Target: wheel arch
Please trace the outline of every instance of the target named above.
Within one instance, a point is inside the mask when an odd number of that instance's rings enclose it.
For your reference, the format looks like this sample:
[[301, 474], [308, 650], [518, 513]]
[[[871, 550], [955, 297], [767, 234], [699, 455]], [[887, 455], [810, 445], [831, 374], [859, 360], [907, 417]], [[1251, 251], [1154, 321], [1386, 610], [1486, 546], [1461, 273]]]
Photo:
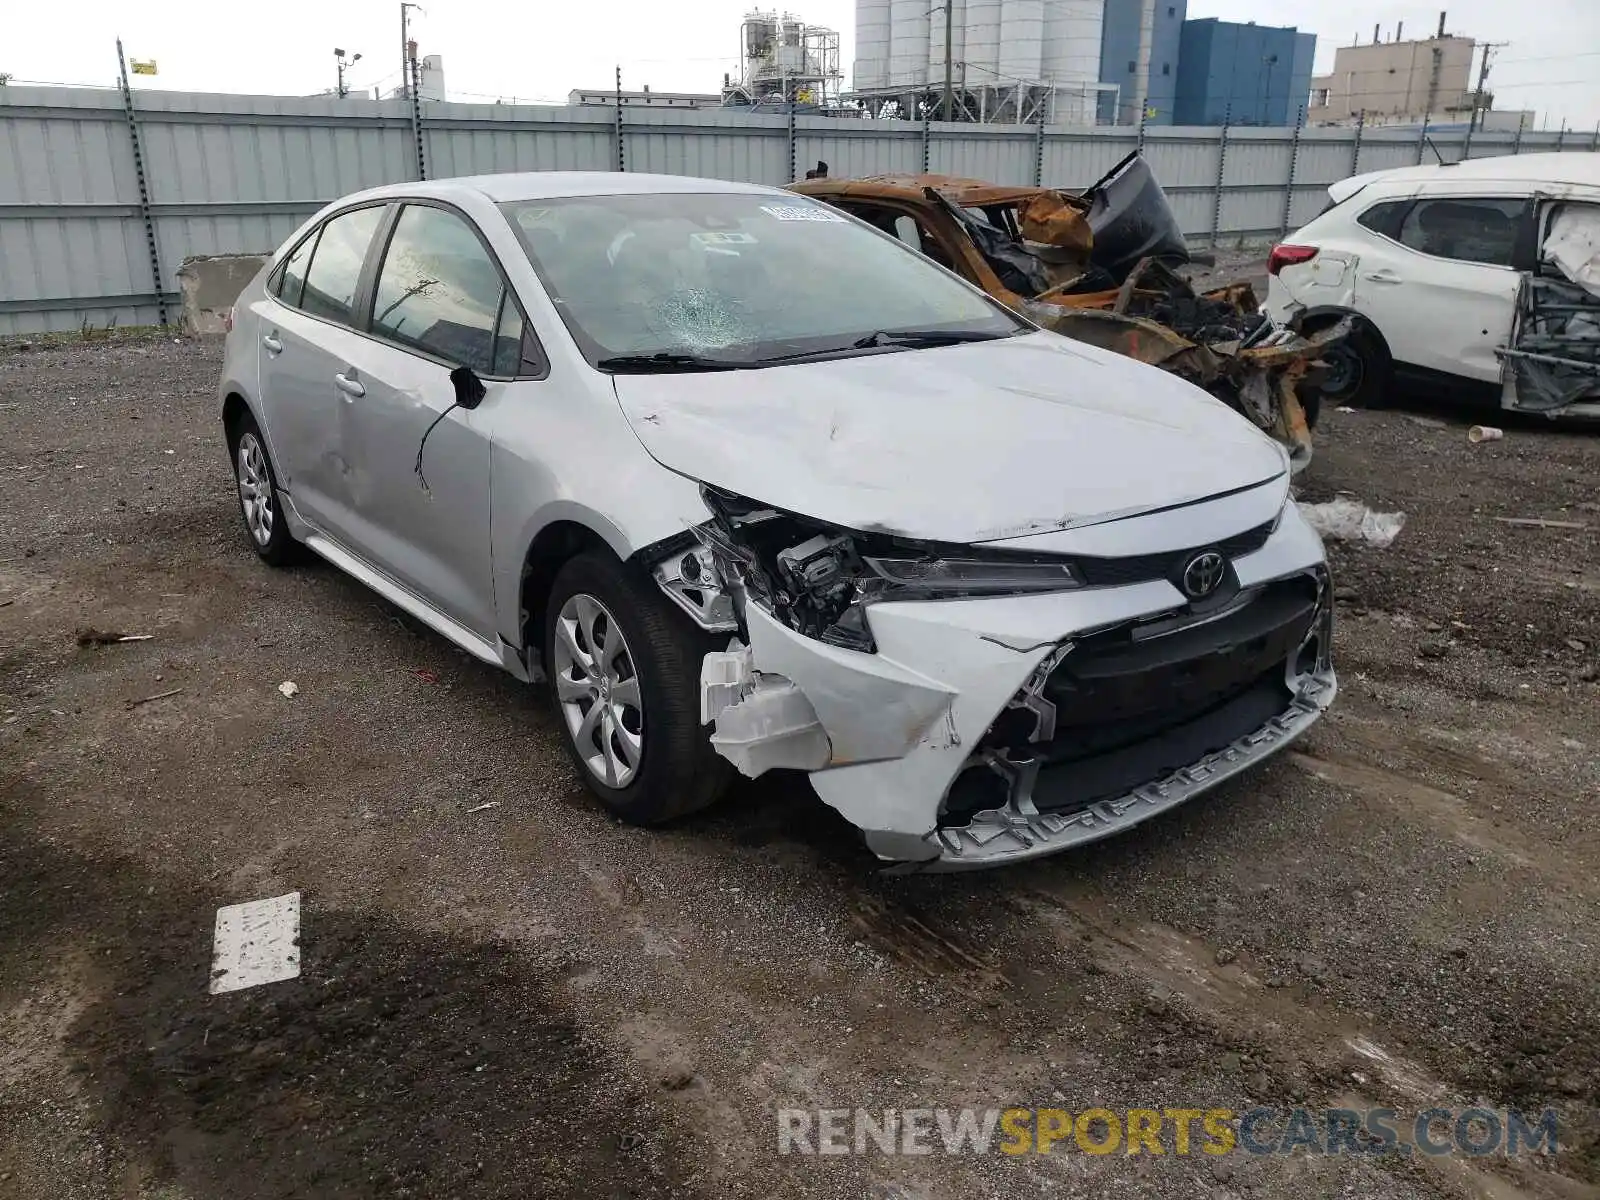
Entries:
[[621, 559], [607, 538], [583, 521], [568, 516], [550, 521], [537, 531], [523, 555], [518, 586], [519, 617], [518, 622], [526, 659], [530, 665], [543, 663], [543, 632], [549, 596], [558, 573], [569, 560], [585, 552], [602, 551]]
[[1338, 305], [1321, 305], [1308, 307], [1296, 313], [1290, 322], [1290, 327], [1303, 335], [1311, 335], [1329, 328], [1346, 318], [1353, 318], [1352, 330], [1362, 330], [1375, 338], [1383, 350], [1392, 359], [1392, 350], [1382, 332], [1369, 317], [1355, 309]]
[[241, 391], [234, 389], [225, 394], [222, 406], [222, 419], [225, 435], [231, 448], [244, 417], [248, 415], [260, 423]]

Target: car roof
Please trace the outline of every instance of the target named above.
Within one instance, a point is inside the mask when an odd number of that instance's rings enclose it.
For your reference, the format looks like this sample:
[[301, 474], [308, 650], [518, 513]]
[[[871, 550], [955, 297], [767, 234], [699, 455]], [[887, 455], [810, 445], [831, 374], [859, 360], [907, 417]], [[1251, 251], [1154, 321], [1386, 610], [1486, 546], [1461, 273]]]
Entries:
[[546, 171], [468, 176], [385, 185], [364, 191], [345, 199], [375, 199], [411, 196], [448, 200], [475, 193], [497, 203], [567, 197], [652, 194], [741, 193], [784, 195], [780, 189], [759, 185], [682, 176], [625, 172], [588, 172]]
[[1341, 200], [1372, 184], [1408, 183], [1422, 185], [1432, 182], [1464, 180], [1526, 184], [1557, 184], [1600, 187], [1600, 154], [1585, 151], [1476, 158], [1453, 164], [1438, 163], [1366, 173], [1341, 181], [1330, 188], [1330, 194]]

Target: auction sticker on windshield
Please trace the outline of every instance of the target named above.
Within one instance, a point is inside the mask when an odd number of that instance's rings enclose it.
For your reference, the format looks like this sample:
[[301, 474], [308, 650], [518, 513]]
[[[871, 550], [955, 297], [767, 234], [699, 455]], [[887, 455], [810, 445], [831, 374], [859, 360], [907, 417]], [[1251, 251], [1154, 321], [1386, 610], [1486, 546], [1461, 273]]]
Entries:
[[780, 205], [762, 205], [761, 210], [779, 221], [796, 221], [845, 222], [845, 217], [826, 208], [818, 206]]

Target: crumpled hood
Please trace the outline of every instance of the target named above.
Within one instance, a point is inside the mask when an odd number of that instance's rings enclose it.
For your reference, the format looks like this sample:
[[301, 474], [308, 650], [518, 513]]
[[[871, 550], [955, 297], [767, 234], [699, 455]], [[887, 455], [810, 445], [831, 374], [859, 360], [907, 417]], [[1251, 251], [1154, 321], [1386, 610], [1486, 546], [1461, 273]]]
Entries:
[[1280, 450], [1226, 405], [1165, 371], [1046, 332], [1002, 340], [744, 371], [614, 376], [619, 403], [646, 450], [669, 469], [757, 501], [847, 528], [957, 543], [1001, 540], [1192, 502], [1270, 481], [1286, 471]]

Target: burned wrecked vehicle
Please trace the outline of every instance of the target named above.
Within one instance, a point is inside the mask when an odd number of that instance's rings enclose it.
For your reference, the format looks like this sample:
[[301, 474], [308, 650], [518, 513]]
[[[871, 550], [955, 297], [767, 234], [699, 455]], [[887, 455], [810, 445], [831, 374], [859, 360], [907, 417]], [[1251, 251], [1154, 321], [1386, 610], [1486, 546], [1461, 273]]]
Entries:
[[1280, 327], [1258, 312], [1254, 291], [1246, 282], [1199, 294], [1173, 269], [1190, 261], [1178, 223], [1146, 162], [1135, 152], [1081, 196], [1050, 188], [998, 185], [938, 175], [882, 176], [851, 180], [821, 178], [791, 185], [792, 191], [824, 200], [913, 246], [1047, 329], [1164, 368], [1208, 390], [1289, 447], [1296, 470], [1309, 462], [1322, 354], [1346, 335], [1347, 327], [1336, 323], [1309, 337]]

